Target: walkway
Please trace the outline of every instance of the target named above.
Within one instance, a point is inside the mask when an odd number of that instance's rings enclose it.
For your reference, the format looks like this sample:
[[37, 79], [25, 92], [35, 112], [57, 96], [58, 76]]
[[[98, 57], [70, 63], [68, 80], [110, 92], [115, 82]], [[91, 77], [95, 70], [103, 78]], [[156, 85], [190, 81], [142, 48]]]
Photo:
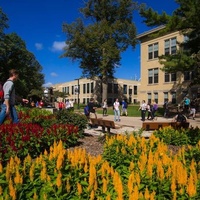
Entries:
[[[111, 129], [111, 133], [118, 134], [122, 134], [131, 132], [140, 130], [142, 128], [142, 124], [141, 117], [137, 117], [121, 116], [121, 120], [120, 122], [116, 122], [116, 124], [123, 126], [122, 128], [118, 129]], [[100, 127], [97, 128], [87, 129], [86, 128], [85, 133], [97, 135], [102, 135], [102, 128]], [[199, 127], [200, 129], [200, 119], [199, 117], [194, 120], [192, 119], [188, 119], [189, 123], [190, 121], [190, 126], [195, 127]], [[97, 113], [97, 117], [109, 120], [113, 120], [115, 116], [111, 115], [102, 117], [102, 115], [98, 114]], [[167, 119], [163, 117], [158, 117], [157, 120], [161, 122], [172, 121], [172, 118]], [[147, 137], [148, 137], [151, 135], [152, 131], [143, 131], [142, 136]]]

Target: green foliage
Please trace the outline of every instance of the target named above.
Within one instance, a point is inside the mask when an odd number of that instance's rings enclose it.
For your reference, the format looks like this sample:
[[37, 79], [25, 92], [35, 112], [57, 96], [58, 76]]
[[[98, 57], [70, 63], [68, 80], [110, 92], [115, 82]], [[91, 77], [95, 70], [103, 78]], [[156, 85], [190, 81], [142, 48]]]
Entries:
[[163, 128], [165, 129], [161, 129], [154, 131], [154, 135], [162, 140], [163, 140], [163, 142], [167, 144], [179, 146], [183, 145], [187, 145], [189, 142], [189, 140], [186, 134], [185, 135], [185, 130], [183, 129], [179, 130], [175, 130], [172, 128]]
[[68, 111], [67, 109], [64, 109], [56, 113], [56, 118], [58, 121], [58, 123], [65, 124], [73, 124], [74, 126], [78, 126], [79, 130], [79, 133], [82, 134], [84, 133], [84, 130], [87, 126], [88, 121], [85, 115], [78, 113], [76, 113], [72, 111]]
[[[109, 77], [113, 77], [115, 72], [116, 66], [120, 65], [120, 54], [126, 50], [130, 44], [134, 48], [136, 44], [136, 29], [134, 24], [132, 20], [133, 16], [133, 11], [138, 9], [137, 4], [130, 0], [122, 0], [118, 1], [114, 0], [106, 0], [98, 1], [90, 0], [85, 3], [85, 7], [80, 9], [85, 21], [89, 18], [89, 22], [86, 26], [81, 18], [77, 19], [74, 23], [70, 24], [63, 24], [63, 30], [66, 34], [67, 38], [66, 42], [67, 46], [66, 50], [62, 56], [63, 57], [68, 57], [74, 60], [80, 61], [80, 68], [82, 69], [83, 75], [87, 77], [92, 78], [96, 76], [100, 77], [103, 83], [107, 85], [107, 81]], [[107, 98], [106, 90], [103, 86], [103, 95], [102, 99]]]
[[44, 81], [44, 75], [40, 72], [42, 71], [42, 67], [38, 62], [33, 54], [27, 50], [25, 42], [15, 33], [7, 34], [4, 33], [4, 29], [8, 27], [7, 23], [8, 19], [6, 15], [3, 12], [1, 8], [0, 10], [0, 56], [1, 54], [0, 61], [0, 73], [1, 81], [4, 82], [7, 80], [9, 72], [10, 69], [14, 68], [18, 70], [20, 75], [20, 79], [15, 83], [16, 85], [16, 92], [19, 96], [26, 97], [28, 96], [29, 92], [33, 89], [40, 90]]
[[162, 140], [163, 140], [164, 143], [171, 145], [181, 146], [184, 145], [197, 145], [200, 140], [200, 130], [198, 127], [194, 128], [185, 129], [175, 130], [174, 129], [170, 127], [168, 127], [154, 131], [154, 135]]

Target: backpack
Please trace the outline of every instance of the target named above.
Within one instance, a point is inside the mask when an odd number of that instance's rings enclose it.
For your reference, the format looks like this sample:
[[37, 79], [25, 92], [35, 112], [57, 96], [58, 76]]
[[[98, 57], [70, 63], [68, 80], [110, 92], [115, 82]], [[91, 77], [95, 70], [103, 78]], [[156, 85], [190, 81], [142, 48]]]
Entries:
[[124, 102], [124, 108], [126, 109], [128, 107], [127, 102]]
[[3, 85], [0, 83], [0, 101], [2, 101], [4, 97]]
[[183, 123], [186, 122], [186, 117], [182, 114], [178, 114], [177, 118], [177, 122]]
[[88, 105], [84, 107], [84, 114], [87, 116], [89, 116], [89, 112], [90, 114], [89, 110], [89, 106]]

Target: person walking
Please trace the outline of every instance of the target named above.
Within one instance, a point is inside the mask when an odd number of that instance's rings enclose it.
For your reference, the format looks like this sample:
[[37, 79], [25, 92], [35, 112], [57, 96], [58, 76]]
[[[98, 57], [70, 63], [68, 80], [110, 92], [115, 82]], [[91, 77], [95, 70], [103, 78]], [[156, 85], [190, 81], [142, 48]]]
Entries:
[[96, 112], [96, 108], [97, 108], [94, 103], [94, 98], [91, 98], [89, 104], [88, 102], [89, 113], [94, 115], [95, 118], [97, 118]]
[[147, 107], [147, 109], [146, 109], [148, 113], [147, 118], [147, 120], [152, 120], [153, 119], [152, 112], [152, 107], [151, 102], [148, 102]]
[[[152, 107], [152, 120], [155, 119], [155, 114], [158, 108], [158, 105], [154, 99]], [[157, 118], [156, 117], [156, 119], [157, 119]]]
[[141, 112], [141, 120], [144, 121], [145, 121], [145, 117], [146, 113], [147, 105], [144, 99], [141, 104], [139, 109]]
[[187, 96], [185, 97], [183, 103], [184, 101], [184, 112], [187, 116], [189, 114], [190, 102], [190, 100]]
[[124, 115], [124, 113], [126, 117], [128, 115], [127, 111], [127, 107], [128, 107], [127, 103], [123, 98], [122, 103], [122, 114], [120, 115]]
[[107, 106], [108, 108], [107, 103], [107, 99], [104, 99], [103, 106], [103, 116], [106, 116], [107, 114]]
[[120, 104], [118, 100], [119, 99], [116, 99], [113, 105], [114, 111], [114, 121], [120, 121]]
[[18, 97], [15, 94], [15, 90], [14, 83], [18, 78], [19, 74], [17, 70], [13, 69], [12, 68], [9, 72], [9, 79], [5, 82], [3, 86], [4, 96], [4, 100], [1, 106], [0, 119], [0, 125], [2, 124], [7, 116], [10, 115], [11, 119], [12, 119], [12, 123], [17, 124], [15, 123], [19, 123], [19, 120], [17, 112], [15, 106], [15, 102], [16, 98], [26, 104], [30, 101], [29, 100]]
[[192, 117], [192, 119], [195, 120], [196, 110], [196, 103], [194, 99], [193, 99], [190, 104], [190, 113], [188, 117], [188, 119], [191, 115]]
[[163, 106], [164, 110], [164, 116], [165, 118], [169, 118], [169, 103], [167, 98], [166, 101], [165, 101]]

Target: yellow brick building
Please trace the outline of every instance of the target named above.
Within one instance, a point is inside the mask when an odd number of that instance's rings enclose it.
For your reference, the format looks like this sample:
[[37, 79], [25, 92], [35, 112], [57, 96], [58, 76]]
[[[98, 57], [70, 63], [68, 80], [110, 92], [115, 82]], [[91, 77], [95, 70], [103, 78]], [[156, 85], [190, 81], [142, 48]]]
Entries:
[[187, 87], [190, 83], [194, 72], [176, 73], [166, 73], [161, 70], [162, 66], [159, 62], [158, 56], [170, 54], [175, 54], [179, 47], [177, 43], [182, 42], [187, 39], [184, 35], [180, 34], [178, 31], [163, 35], [159, 37], [151, 37], [151, 35], [155, 33], [164, 28], [164, 26], [159, 27], [143, 33], [137, 36], [140, 41], [140, 57], [141, 65], [140, 63], [141, 77], [141, 83], [138, 95], [139, 101], [146, 100], [146, 102], [156, 100], [158, 104], [163, 105], [166, 99], [169, 99], [169, 102], [174, 103], [180, 103], [187, 94], [191, 98], [196, 98], [200, 93], [200, 86], [194, 86], [191, 88]]
[[[86, 104], [88, 103], [91, 97], [93, 97], [97, 102], [101, 103], [102, 101], [102, 86], [101, 81], [97, 78], [93, 80], [91, 79], [82, 78], [68, 82], [61, 83], [53, 85], [53, 90], [56, 91], [56, 90], [68, 94], [66, 98], [67, 99], [73, 99], [75, 103], [78, 103], [78, 99], [79, 99], [79, 103], [83, 103]], [[107, 100], [108, 104], [112, 104], [117, 97], [121, 102], [122, 99], [126, 99], [129, 103], [136, 103], [138, 100], [138, 92], [140, 84], [140, 82], [135, 80], [115, 79], [110, 79], [108, 82], [108, 96]], [[78, 87], [79, 89], [79, 94], [78, 91]]]

